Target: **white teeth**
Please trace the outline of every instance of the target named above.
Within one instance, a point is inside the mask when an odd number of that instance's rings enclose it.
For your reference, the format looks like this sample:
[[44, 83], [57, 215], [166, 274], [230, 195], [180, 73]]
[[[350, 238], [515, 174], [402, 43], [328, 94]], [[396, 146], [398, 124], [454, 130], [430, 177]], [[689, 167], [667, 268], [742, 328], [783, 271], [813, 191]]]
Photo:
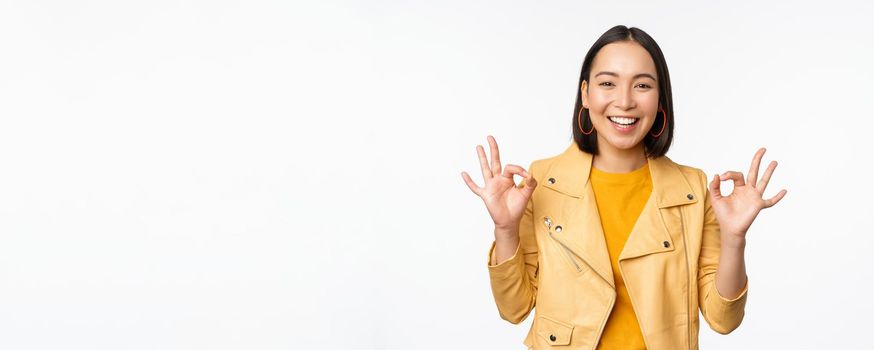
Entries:
[[630, 125], [635, 123], [638, 119], [634, 118], [618, 117], [614, 117], [610, 116], [612, 117], [607, 117], [613, 122], [619, 124], [626, 125]]

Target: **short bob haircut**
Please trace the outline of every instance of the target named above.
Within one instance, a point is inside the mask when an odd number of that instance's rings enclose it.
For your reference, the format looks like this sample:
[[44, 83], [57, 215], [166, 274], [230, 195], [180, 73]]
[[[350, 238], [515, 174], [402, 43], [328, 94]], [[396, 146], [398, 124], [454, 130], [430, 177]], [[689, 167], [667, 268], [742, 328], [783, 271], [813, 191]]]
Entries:
[[[601, 48], [608, 44], [616, 42], [631, 41], [638, 43], [649, 52], [656, 68], [659, 91], [659, 105], [664, 109], [665, 113], [657, 113], [656, 119], [651, 130], [647, 132], [643, 140], [647, 158], [655, 158], [665, 155], [670, 147], [673, 138], [674, 120], [670, 79], [667, 66], [662, 51], [654, 39], [641, 29], [635, 27], [629, 28], [623, 25], [617, 25], [602, 34], [589, 50], [584, 60], [581, 71], [580, 80], [576, 86], [577, 98], [572, 125], [573, 137], [578, 147], [583, 151], [594, 155], [598, 154], [597, 141], [597, 131], [593, 128], [588, 109], [582, 109], [582, 115], [578, 117], [578, 114], [582, 108], [582, 93], [580, 88], [583, 81], [590, 81], [591, 68], [594, 58]], [[578, 118], [582, 119], [582, 127], [586, 130], [594, 130], [588, 136], [582, 133], [578, 124]], [[663, 123], [666, 128], [658, 138], [652, 137], [653, 133], [657, 134]], [[661, 118], [667, 118], [666, 124]], [[663, 115], [659, 119], [659, 114]]]

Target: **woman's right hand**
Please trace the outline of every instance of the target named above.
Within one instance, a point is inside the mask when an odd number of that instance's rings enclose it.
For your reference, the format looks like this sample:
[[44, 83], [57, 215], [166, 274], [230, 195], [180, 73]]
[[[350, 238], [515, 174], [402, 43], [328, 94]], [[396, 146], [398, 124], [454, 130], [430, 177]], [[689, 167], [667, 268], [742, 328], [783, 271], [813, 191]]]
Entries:
[[[472, 192], [477, 195], [483, 200], [494, 223], [497, 231], [518, 233], [519, 223], [526, 207], [527, 203], [537, 184], [533, 177], [521, 166], [508, 164], [502, 169], [498, 148], [495, 140], [490, 134], [487, 138], [490, 146], [491, 162], [489, 162], [481, 145], [477, 145], [477, 151], [485, 183], [485, 187], [478, 187], [466, 172], [461, 173], [463, 179]], [[514, 174], [523, 177], [524, 186], [517, 186], [513, 178]]]

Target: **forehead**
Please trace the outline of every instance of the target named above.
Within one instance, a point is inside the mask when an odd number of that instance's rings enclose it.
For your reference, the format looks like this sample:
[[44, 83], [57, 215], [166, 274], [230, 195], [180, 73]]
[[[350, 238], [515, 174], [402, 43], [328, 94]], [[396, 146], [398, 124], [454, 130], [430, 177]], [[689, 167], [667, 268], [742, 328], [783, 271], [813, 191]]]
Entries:
[[616, 73], [621, 76], [633, 76], [639, 73], [649, 73], [656, 77], [656, 70], [655, 65], [649, 53], [638, 43], [631, 41], [623, 41], [608, 44], [601, 48], [594, 58], [591, 70], [592, 76], [602, 71], [608, 71]]

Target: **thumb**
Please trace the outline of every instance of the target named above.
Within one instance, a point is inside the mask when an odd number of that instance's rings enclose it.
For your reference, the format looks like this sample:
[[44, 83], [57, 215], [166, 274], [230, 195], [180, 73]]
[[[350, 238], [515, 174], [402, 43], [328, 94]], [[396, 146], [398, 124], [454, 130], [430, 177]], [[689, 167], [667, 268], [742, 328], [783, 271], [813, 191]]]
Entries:
[[530, 196], [533, 192], [537, 185], [537, 181], [527, 171], [522, 173], [525, 177], [521, 185], [521, 189], [526, 197]]

